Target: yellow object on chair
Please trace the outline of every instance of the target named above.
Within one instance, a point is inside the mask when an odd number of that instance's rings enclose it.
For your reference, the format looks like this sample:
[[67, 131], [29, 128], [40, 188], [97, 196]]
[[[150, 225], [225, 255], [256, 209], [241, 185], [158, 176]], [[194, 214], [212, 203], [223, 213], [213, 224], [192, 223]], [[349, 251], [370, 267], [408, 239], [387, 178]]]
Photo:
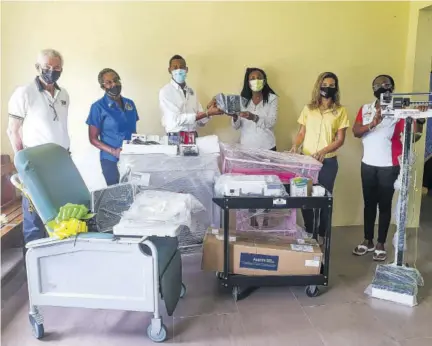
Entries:
[[88, 228], [86, 222], [73, 218], [66, 221], [62, 221], [58, 223], [54, 220], [48, 222], [47, 227], [48, 232], [50, 237], [60, 239], [64, 239], [69, 237], [74, 236], [80, 233], [84, 233], [88, 232]]
[[94, 215], [88, 211], [87, 207], [83, 205], [78, 205], [69, 203], [61, 207], [56, 219], [52, 220], [47, 223], [47, 230], [50, 237], [58, 239], [62, 239], [74, 236], [80, 233], [84, 233], [88, 232], [88, 227], [85, 221], [93, 217]]

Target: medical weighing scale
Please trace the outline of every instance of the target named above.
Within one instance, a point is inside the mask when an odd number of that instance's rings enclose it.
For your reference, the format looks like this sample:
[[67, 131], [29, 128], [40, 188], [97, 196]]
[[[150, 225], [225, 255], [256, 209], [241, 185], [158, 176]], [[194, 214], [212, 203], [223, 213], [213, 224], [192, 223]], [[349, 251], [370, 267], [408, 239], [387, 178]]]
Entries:
[[[401, 183], [399, 197], [400, 202], [397, 207], [397, 242], [395, 258], [395, 263], [383, 265], [378, 265], [372, 283], [366, 291], [373, 297], [390, 301], [409, 306], [413, 306], [417, 305], [417, 288], [423, 284], [422, 276], [417, 269], [408, 267], [405, 263], [404, 258], [404, 252], [406, 245], [406, 231], [408, 211], [408, 204], [412, 159], [413, 136], [414, 136], [413, 126], [415, 119], [432, 118], [431, 102], [429, 100], [425, 101], [414, 101], [410, 98], [418, 96], [430, 96], [432, 93], [386, 93], [381, 95], [380, 103], [382, 116], [405, 120], [403, 139], [402, 138], [403, 148], [401, 166]], [[416, 108], [420, 106], [428, 106], [428, 111], [422, 112]]]

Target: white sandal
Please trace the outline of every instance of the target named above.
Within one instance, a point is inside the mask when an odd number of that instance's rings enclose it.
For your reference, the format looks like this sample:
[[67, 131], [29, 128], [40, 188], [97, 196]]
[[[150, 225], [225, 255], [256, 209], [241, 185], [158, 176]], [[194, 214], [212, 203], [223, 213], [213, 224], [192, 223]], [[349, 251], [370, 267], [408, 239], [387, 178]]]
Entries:
[[374, 261], [381, 262], [385, 261], [387, 258], [387, 252], [384, 250], [375, 250], [374, 252], [373, 259]]
[[375, 251], [375, 247], [370, 248], [365, 245], [361, 244], [360, 245], [359, 245], [353, 250], [353, 254], [357, 256], [363, 256], [367, 254], [368, 253]]

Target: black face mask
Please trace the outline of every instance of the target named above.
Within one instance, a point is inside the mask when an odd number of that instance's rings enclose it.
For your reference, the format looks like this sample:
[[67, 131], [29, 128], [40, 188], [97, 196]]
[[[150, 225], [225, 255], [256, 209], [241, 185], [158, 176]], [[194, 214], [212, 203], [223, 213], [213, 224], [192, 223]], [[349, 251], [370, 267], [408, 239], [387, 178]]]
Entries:
[[327, 99], [332, 98], [335, 96], [337, 91], [336, 88], [325, 87], [321, 87], [320, 89], [320, 93], [322, 97]]
[[44, 69], [46, 70], [42, 70], [41, 76], [44, 81], [48, 84], [50, 85], [55, 84], [60, 77], [62, 71], [50, 70]]
[[374, 96], [379, 100], [380, 100], [381, 94], [390, 93], [392, 92], [392, 89], [387, 89], [382, 87], [381, 86], [378, 90], [374, 91]]
[[106, 89], [106, 93], [110, 96], [112, 97], [116, 97], [120, 95], [121, 93], [122, 88], [121, 83], [120, 85], [116, 85], [110, 88], [111, 89]]

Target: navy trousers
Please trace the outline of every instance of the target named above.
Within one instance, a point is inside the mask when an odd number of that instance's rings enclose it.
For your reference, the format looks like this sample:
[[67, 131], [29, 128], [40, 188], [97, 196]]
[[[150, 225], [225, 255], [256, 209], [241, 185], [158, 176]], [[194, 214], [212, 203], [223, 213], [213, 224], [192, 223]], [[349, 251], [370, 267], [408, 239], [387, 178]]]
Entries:
[[31, 241], [43, 238], [47, 235], [46, 234], [45, 227], [41, 219], [35, 210], [30, 211], [30, 203], [28, 199], [23, 196], [22, 200], [23, 218], [23, 232], [25, 245], [26, 244]]
[[117, 162], [112, 161], [110, 160], [102, 159], [101, 162], [102, 173], [103, 173], [107, 186], [118, 184], [120, 179], [120, 176], [118, 168]]

